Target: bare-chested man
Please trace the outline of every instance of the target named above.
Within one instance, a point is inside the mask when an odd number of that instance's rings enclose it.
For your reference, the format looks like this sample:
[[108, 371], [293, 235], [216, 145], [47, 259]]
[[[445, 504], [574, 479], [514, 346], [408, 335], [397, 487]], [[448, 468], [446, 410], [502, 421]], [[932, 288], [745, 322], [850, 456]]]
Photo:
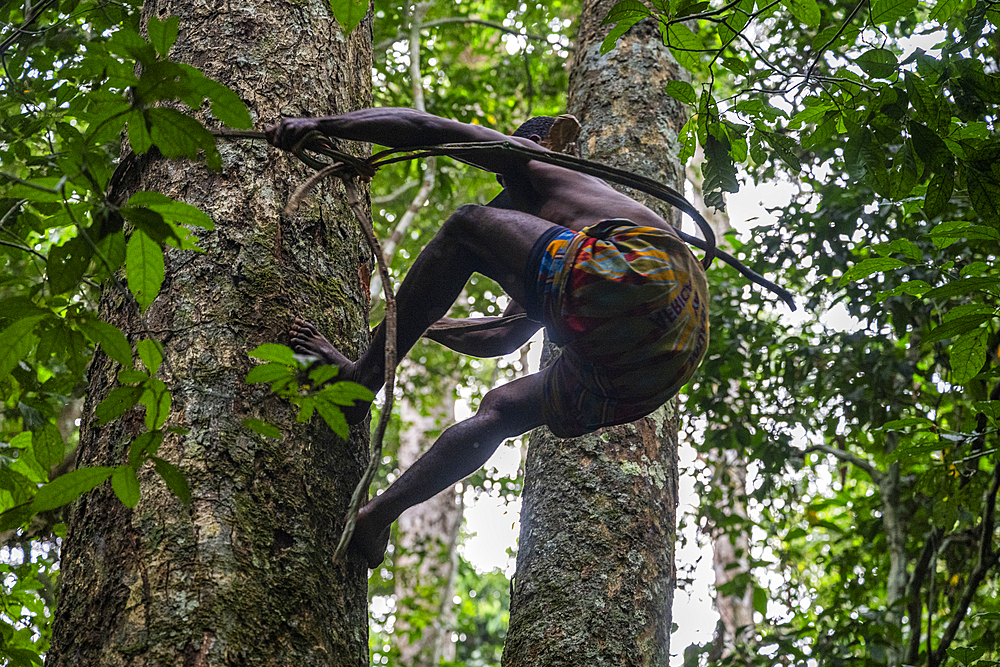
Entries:
[[[479, 151], [463, 160], [499, 175], [505, 189], [505, 208], [465, 205], [449, 217], [414, 262], [398, 291], [397, 349], [401, 358], [423, 334], [463, 354], [494, 357], [517, 350], [543, 325], [562, 352], [550, 367], [491, 390], [483, 399], [476, 415], [451, 427], [395, 483], [361, 509], [352, 543], [372, 568], [383, 560], [391, 524], [404, 510], [431, 497], [481, 468], [502, 441], [545, 424], [559, 437], [578, 436], [601, 427], [633, 421], [653, 411], [679, 391], [699, 365], [708, 341], [707, 284], [702, 266], [664, 220], [647, 207], [618, 192], [600, 179], [499, 149]], [[464, 142], [508, 141], [537, 149], [553, 124], [551, 118], [532, 118], [512, 136], [405, 108], [376, 108], [331, 117], [287, 119], [267, 131], [272, 144], [288, 150], [312, 129], [340, 139], [364, 141], [398, 148]], [[296, 318], [291, 331], [292, 347], [341, 368], [340, 378], [353, 380], [377, 393], [384, 380], [384, 329], [379, 326], [369, 349], [355, 362], [344, 357], [310, 324]], [[474, 271], [495, 279], [515, 302], [507, 313], [527, 311], [528, 318], [497, 319], [497, 327], [465, 332], [445, 316]], [[370, 403], [351, 408], [346, 415], [352, 424], [365, 419]]]

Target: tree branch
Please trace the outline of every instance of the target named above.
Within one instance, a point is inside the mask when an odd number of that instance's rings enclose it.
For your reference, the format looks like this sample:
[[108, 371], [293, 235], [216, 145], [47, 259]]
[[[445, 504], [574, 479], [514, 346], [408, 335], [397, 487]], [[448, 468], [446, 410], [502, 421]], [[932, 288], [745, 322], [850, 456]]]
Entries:
[[[544, 42], [549, 45], [548, 39], [544, 36], [521, 32], [498, 23], [472, 17], [450, 17], [429, 21], [421, 25], [421, 29], [429, 29], [448, 24], [469, 24], [480, 25], [498, 30], [505, 33], [525, 38], [530, 40]], [[373, 47], [374, 52], [378, 53], [383, 51], [393, 44], [404, 39], [408, 33], [400, 30], [395, 37], [384, 40]], [[563, 46], [567, 51], [571, 48]]]
[[876, 484], [881, 480], [882, 474], [875, 468], [873, 464], [844, 450], [839, 449], [823, 444], [813, 445], [801, 451], [803, 455], [815, 452], [822, 452], [844, 461], [852, 464], [866, 472]]

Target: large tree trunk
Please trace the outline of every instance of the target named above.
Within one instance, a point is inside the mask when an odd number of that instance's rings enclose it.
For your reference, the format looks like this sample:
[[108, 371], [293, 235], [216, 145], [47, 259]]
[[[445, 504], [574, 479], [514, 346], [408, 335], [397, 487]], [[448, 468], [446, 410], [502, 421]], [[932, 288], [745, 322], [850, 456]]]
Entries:
[[[105, 484], [76, 504], [62, 554], [62, 585], [48, 665], [242, 665], [367, 665], [366, 569], [358, 559], [331, 563], [349, 497], [367, 459], [367, 428], [356, 428], [349, 443], [337, 438], [319, 420], [297, 425], [292, 410], [261, 387], [242, 382], [252, 364], [246, 353], [264, 341], [286, 341], [290, 319], [297, 314], [314, 321], [350, 356], [367, 345], [368, 254], [339, 186], [328, 185], [291, 219], [280, 214], [290, 194], [307, 173], [290, 158], [257, 141], [222, 146], [223, 169], [214, 173], [198, 164], [143, 156], [127, 176], [126, 197], [137, 189], [158, 191], [201, 207], [215, 220], [216, 230], [200, 235], [205, 254], [168, 251], [166, 279], [160, 296], [139, 319], [112, 290], [102, 298], [102, 314], [136, 340], [153, 335], [164, 342], [165, 358], [157, 376], [168, 384], [174, 398], [168, 426], [187, 430], [167, 437], [158, 454], [181, 468], [191, 486], [192, 502], [187, 506], [172, 495], [150, 465], [139, 471], [142, 499], [132, 511], [124, 507]], [[370, 105], [371, 53], [370, 18], [348, 38], [333, 20], [326, 0], [286, 3], [150, 0], [143, 9], [145, 17], [180, 15], [180, 35], [171, 56], [234, 88], [246, 102], [259, 127], [283, 115], [321, 115]], [[90, 391], [81, 429], [80, 465], [117, 465], [126, 460], [129, 441], [141, 430], [141, 411], [135, 410], [108, 426], [98, 426], [92, 411], [115, 385], [116, 363], [99, 354], [91, 370]], [[280, 439], [266, 439], [240, 425], [247, 417], [259, 417], [280, 426]]]
[[[675, 572], [673, 563], [677, 496], [676, 408], [673, 402], [640, 421], [570, 440], [556, 438], [545, 428], [532, 433], [526, 465], [519, 547], [510, 624], [503, 662], [506, 667], [561, 665], [667, 665]], [[636, 25], [613, 52], [602, 56], [598, 50], [608, 27], [600, 27], [614, 0], [585, 0], [571, 76], [568, 108], [584, 125], [580, 140], [583, 157], [624, 168], [678, 187], [684, 172], [677, 160], [677, 134], [685, 120], [682, 107], [663, 92], [664, 83], [682, 74], [662, 43], [655, 25]], [[672, 220], [673, 212], [654, 202], [646, 202]]]

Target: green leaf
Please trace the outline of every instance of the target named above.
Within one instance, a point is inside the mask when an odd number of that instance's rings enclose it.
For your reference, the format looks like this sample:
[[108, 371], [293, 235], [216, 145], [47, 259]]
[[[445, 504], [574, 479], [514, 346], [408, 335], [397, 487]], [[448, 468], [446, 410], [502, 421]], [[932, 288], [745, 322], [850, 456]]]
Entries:
[[926, 165], [936, 172], [942, 166], [953, 161], [952, 155], [944, 141], [931, 129], [918, 122], [914, 121], [909, 124], [909, 129], [912, 136], [912, 143], [914, 151]]
[[136, 108], [129, 113], [127, 123], [129, 144], [132, 150], [137, 154], [145, 154], [152, 147], [153, 142], [149, 132], [147, 120], [143, 109]]
[[921, 77], [911, 72], [906, 72], [904, 79], [908, 99], [918, 114], [917, 119], [936, 131], [946, 132], [950, 122], [951, 114], [950, 109], [942, 99], [928, 85]]
[[821, 17], [821, 13], [816, 0], [788, 0], [788, 8], [792, 15], [805, 26], [814, 27], [819, 25]]
[[945, 247], [959, 239], [969, 241], [985, 241], [995, 243], [1000, 240], [1000, 231], [995, 228], [982, 225], [975, 225], [967, 221], [958, 220], [943, 222], [934, 227], [929, 233], [934, 243], [939, 247]]
[[954, 169], [948, 169], [935, 172], [929, 182], [925, 196], [924, 211], [929, 219], [935, 218], [946, 210], [954, 189]]
[[341, 381], [325, 387], [319, 394], [323, 398], [340, 405], [348, 406], [352, 405], [357, 400], [370, 402], [374, 400], [374, 394], [366, 387], [357, 383], [348, 381]]
[[176, 16], [171, 16], [166, 21], [162, 21], [154, 16], [148, 20], [147, 28], [150, 42], [161, 56], [166, 57], [170, 49], [177, 39], [178, 33], [179, 18]]
[[95, 414], [101, 426], [123, 415], [137, 403], [145, 388], [129, 386], [115, 388], [109, 394], [95, 409]]
[[199, 149], [206, 150], [206, 161], [211, 168], [218, 168], [221, 164], [221, 157], [215, 147], [214, 136], [196, 120], [173, 109], [162, 107], [146, 109], [147, 119], [150, 125], [150, 135], [154, 143], [166, 157], [173, 158], [185, 157], [196, 158]]
[[66, 504], [95, 488], [113, 474], [115, 468], [105, 467], [86, 467], [74, 470], [59, 477], [40, 488], [31, 505], [31, 509], [36, 513], [51, 510]]
[[929, 16], [929, 20], [941, 23], [945, 23], [962, 4], [962, 0], [938, 0], [935, 5]]
[[893, 25], [900, 19], [906, 16], [914, 10], [917, 5], [917, 0], [872, 0], [870, 12], [872, 21], [877, 24]]
[[260, 345], [249, 353], [249, 356], [266, 361], [271, 361], [290, 366], [297, 366], [294, 351], [287, 346], [281, 344], [271, 343], [266, 343]]
[[875, 48], [864, 52], [855, 59], [855, 63], [867, 74], [873, 77], [886, 79], [891, 77], [897, 70], [898, 66], [898, 62], [895, 54], [887, 49], [879, 48]]
[[319, 365], [309, 372], [309, 377], [314, 385], [322, 385], [335, 377], [339, 374], [339, 369], [337, 366], [329, 365]]
[[636, 17], [632, 18], [625, 18], [618, 22], [616, 26], [611, 29], [601, 44], [600, 51], [602, 55], [607, 53], [614, 49], [619, 39], [633, 26], [640, 21], [642, 17]]
[[146, 458], [155, 454], [164, 439], [164, 433], [160, 431], [147, 431], [136, 437], [130, 445], [129, 454], [129, 466], [133, 468], [137, 469]]
[[987, 339], [988, 331], [984, 328], [963, 334], [952, 346], [950, 353], [950, 362], [952, 369], [951, 381], [955, 384], [965, 384], [981, 372], [986, 361], [987, 351]]
[[163, 360], [163, 350], [161, 341], [153, 339], [144, 339], [139, 341], [136, 346], [138, 354], [144, 365], [150, 375], [155, 375], [159, 368]]
[[146, 407], [145, 420], [145, 426], [151, 431], [161, 428], [169, 416], [172, 397], [166, 383], [153, 377], [147, 384], [138, 401]]
[[985, 221], [1000, 227], [1000, 183], [991, 175], [969, 167], [966, 171], [966, 179], [969, 196], [975, 210]]
[[710, 133], [704, 146], [705, 160], [702, 169], [704, 176], [704, 200], [706, 204], [721, 210], [725, 207], [723, 192], [735, 193], [739, 191], [736, 166], [730, 153], [730, 140], [723, 134], [722, 139], [717, 139], [714, 134]]
[[345, 36], [350, 34], [364, 18], [368, 8], [369, 0], [330, 0], [330, 8], [335, 18], [342, 28]]
[[875, 273], [889, 271], [905, 267], [909, 265], [908, 263], [894, 258], [878, 257], [873, 258], [868, 258], [856, 264], [841, 277], [840, 281], [840, 285], [845, 285], [849, 282], [866, 278]]
[[766, 589], [760, 586], [755, 586], [753, 592], [753, 602], [754, 610], [762, 615], [766, 615], [768, 598]]
[[89, 243], [82, 237], [74, 237], [61, 245], [52, 248], [49, 252], [46, 268], [46, 272], [51, 294], [56, 295], [77, 289], [80, 284], [93, 255], [93, 250]]
[[958, 317], [944, 323], [936, 327], [923, 338], [923, 342], [929, 343], [957, 336], [979, 328], [984, 323], [992, 319], [995, 316], [984, 314], [975, 314]]
[[145, 383], [150, 379], [150, 375], [147, 373], [142, 371], [131, 369], [125, 369], [119, 372], [118, 377], [119, 383], [131, 385]]
[[0, 332], [0, 378], [6, 378], [18, 364], [31, 350], [38, 339], [34, 331], [37, 324], [46, 316], [42, 315], [35, 315], [18, 320]]
[[66, 447], [61, 434], [55, 424], [47, 422], [43, 427], [32, 432], [32, 447], [36, 461], [46, 473], [54, 466], [62, 462], [66, 453]]
[[[697, 70], [700, 63], [700, 52], [705, 49], [699, 37], [684, 23], [675, 23], [668, 26], [664, 42], [670, 49], [678, 63], [687, 69], [692, 71]], [[664, 24], [661, 21], [661, 31]]]
[[259, 419], [251, 418], [243, 421], [243, 425], [248, 428], [266, 437], [273, 438], [281, 438], [281, 431], [276, 427]]
[[317, 396], [316, 409], [327, 424], [336, 435], [345, 440], [349, 437], [349, 427], [341, 409], [336, 405], [326, 401], [320, 400]]
[[1000, 285], [1000, 279], [994, 278], [963, 278], [965, 279], [956, 280], [935, 288], [924, 294], [924, 299], [931, 299], [944, 298], [961, 295], [969, 294], [983, 290], [997, 289]]
[[253, 367], [247, 375], [246, 382], [251, 384], [253, 383], [272, 382], [282, 379], [291, 377], [294, 375], [293, 371], [286, 366], [274, 363], [269, 363]]
[[130, 508], [134, 508], [138, 504], [140, 497], [140, 492], [139, 483], [135, 469], [129, 465], [121, 465], [114, 469], [111, 479], [112, 489], [124, 505]]
[[130, 368], [132, 364], [132, 350], [126, 338], [118, 328], [104, 321], [93, 319], [77, 320], [77, 325], [90, 340], [100, 345], [106, 355], [126, 368]]
[[665, 92], [672, 97], [680, 102], [693, 105], [697, 103], [697, 94], [693, 86], [688, 82], [679, 80], [675, 80], [667, 83], [665, 87]]
[[195, 226], [209, 230], [214, 229], [214, 224], [209, 216], [193, 205], [177, 201], [156, 192], [140, 191], [131, 197], [128, 202], [129, 206], [140, 206], [154, 211], [162, 216], [164, 220], [177, 225], [183, 224]]
[[141, 231], [137, 229], [129, 239], [126, 252], [127, 272], [128, 285], [141, 307], [143, 311], [153, 302], [158, 294], [165, 275], [165, 268], [162, 248]]
[[158, 457], [153, 457], [154, 466], [157, 472], [163, 479], [171, 491], [175, 495], [185, 504], [189, 504], [191, 499], [190, 490], [186, 479], [181, 471], [174, 465]]
[[176, 232], [163, 218], [159, 213], [143, 207], [126, 206], [120, 209], [121, 214], [139, 230], [143, 232], [152, 240], [161, 245], [171, 238], [179, 245], [183, 243], [183, 239]]

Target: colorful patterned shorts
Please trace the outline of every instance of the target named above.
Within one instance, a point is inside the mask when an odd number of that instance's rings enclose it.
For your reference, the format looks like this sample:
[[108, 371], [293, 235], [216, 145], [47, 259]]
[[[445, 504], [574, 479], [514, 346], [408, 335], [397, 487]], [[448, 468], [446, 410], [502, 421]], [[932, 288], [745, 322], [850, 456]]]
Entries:
[[707, 287], [704, 271], [687, 246], [670, 232], [619, 219], [603, 221], [578, 233], [560, 227], [540, 238], [527, 267], [536, 276], [525, 303], [529, 316], [545, 324], [551, 340], [562, 348], [559, 358], [545, 371], [543, 409], [549, 427], [558, 437], [575, 437], [602, 427], [633, 421], [652, 412], [676, 394], [693, 375], [707, 348], [709, 330]]

